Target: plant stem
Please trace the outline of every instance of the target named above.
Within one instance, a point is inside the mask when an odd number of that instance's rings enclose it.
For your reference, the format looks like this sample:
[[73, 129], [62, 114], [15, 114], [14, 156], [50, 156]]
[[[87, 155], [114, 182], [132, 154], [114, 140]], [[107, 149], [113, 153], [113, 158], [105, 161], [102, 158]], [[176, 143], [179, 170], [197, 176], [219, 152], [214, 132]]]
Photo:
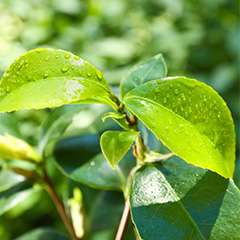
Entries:
[[46, 171], [44, 171], [44, 177], [43, 179], [48, 193], [54, 203], [59, 214], [66, 228], [70, 235], [72, 240], [78, 240], [80, 239], [76, 236], [74, 228], [71, 220], [68, 216], [65, 210], [64, 204], [63, 203], [59, 197], [55, 189], [53, 184]]
[[125, 204], [123, 212], [120, 223], [118, 229], [115, 239], [116, 240], [122, 240], [127, 227], [128, 221], [130, 214], [130, 206], [128, 198], [125, 202]]

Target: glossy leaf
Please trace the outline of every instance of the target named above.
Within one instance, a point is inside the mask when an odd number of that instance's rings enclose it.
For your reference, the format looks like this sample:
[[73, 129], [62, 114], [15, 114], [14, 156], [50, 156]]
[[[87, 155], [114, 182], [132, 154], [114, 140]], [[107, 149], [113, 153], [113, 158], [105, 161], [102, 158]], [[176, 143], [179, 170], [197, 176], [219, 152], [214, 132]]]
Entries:
[[0, 104], [0, 112], [8, 112], [23, 109], [36, 109], [56, 107], [66, 104], [77, 102], [92, 102], [109, 104], [115, 107], [110, 90], [105, 81], [101, 72], [98, 71], [94, 66], [74, 55], [68, 52], [60, 50], [48, 49], [42, 48], [29, 51], [18, 58], [9, 68], [2, 77], [0, 84], [0, 95], [1, 99]]
[[102, 134], [100, 142], [101, 148], [103, 153], [105, 157], [113, 168], [115, 168], [119, 162], [125, 155], [135, 140], [138, 134], [138, 132], [132, 131], [107, 131]]
[[61, 233], [57, 232], [54, 230], [47, 228], [39, 228], [26, 233], [21, 236], [15, 239], [18, 240], [39, 240], [43, 239], [54, 240], [67, 240], [68, 238], [64, 235]]
[[123, 81], [121, 85], [121, 94], [123, 97], [126, 93], [140, 85], [150, 80], [159, 79], [167, 76], [167, 67], [165, 62], [162, 56], [162, 54], [159, 54], [138, 65], [134, 67], [132, 71], [129, 74]]
[[134, 114], [174, 153], [182, 158], [186, 161], [192, 164], [215, 171], [224, 177], [228, 178], [233, 176], [235, 157], [235, 135], [233, 122], [231, 114], [223, 99], [210, 87], [203, 83], [183, 77], [176, 77], [172, 78], [167, 78], [163, 80], [155, 80], [142, 85], [128, 93], [124, 98], [124, 102], [129, 110]]
[[149, 166], [142, 169], [135, 177], [132, 189], [131, 198], [131, 207], [133, 219], [140, 235], [142, 239], [153, 240], [164, 240], [168, 239], [175, 240], [184, 240], [188, 239], [195, 240], [212, 240], [239, 239], [240, 233], [239, 224], [240, 226], [240, 192], [232, 180], [225, 179], [215, 173], [188, 165], [178, 158], [173, 158], [161, 164]]
[[110, 166], [108, 164], [105, 158], [100, 154], [95, 157], [85, 164], [79, 168], [75, 170], [69, 175], [71, 179], [75, 180], [76, 181], [87, 185], [94, 188], [98, 188], [108, 190], [114, 189], [118, 190], [122, 189], [124, 182], [123, 176], [122, 176], [121, 172], [112, 170]]

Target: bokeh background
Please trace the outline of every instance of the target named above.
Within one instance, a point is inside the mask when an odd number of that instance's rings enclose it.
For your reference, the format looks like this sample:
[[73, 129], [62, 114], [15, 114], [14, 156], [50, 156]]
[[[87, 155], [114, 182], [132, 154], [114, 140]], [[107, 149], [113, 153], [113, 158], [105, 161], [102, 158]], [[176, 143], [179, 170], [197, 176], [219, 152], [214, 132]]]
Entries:
[[[240, 186], [240, 161], [239, 153], [240, 133], [240, 75], [239, 71], [240, 63], [240, 6], [238, 0], [203, 0], [199, 1], [189, 0], [0, 0], [0, 75], [15, 58], [26, 51], [38, 47], [45, 46], [64, 49], [72, 52], [91, 62], [103, 71], [107, 79], [113, 86], [117, 86], [123, 77], [134, 64], [158, 53], [162, 53], [168, 66], [168, 75], [184, 75], [198, 79], [211, 85], [223, 96], [232, 112], [235, 123], [237, 135], [237, 157], [238, 161], [235, 179]], [[45, 193], [36, 187], [27, 199], [0, 217], [0, 239], [6, 240], [13, 239], [22, 234], [37, 227], [46, 226], [51, 226], [64, 231], [58, 219], [54, 208]], [[39, 130], [50, 111], [23, 111], [12, 114], [14, 124], [23, 138], [33, 145], [37, 143]], [[96, 232], [101, 232], [90, 239], [107, 239], [107, 223], [98, 225], [103, 217], [113, 223], [115, 218], [117, 223], [122, 208], [120, 200], [121, 196], [102, 195], [96, 204], [92, 199], [89, 204], [95, 204], [95, 209], [99, 208], [104, 201], [110, 202], [103, 213], [95, 213]], [[56, 180], [59, 180], [59, 188], [64, 192], [66, 185], [62, 179], [62, 175], [53, 169], [53, 174]], [[115, 206], [119, 200], [119, 205]]]

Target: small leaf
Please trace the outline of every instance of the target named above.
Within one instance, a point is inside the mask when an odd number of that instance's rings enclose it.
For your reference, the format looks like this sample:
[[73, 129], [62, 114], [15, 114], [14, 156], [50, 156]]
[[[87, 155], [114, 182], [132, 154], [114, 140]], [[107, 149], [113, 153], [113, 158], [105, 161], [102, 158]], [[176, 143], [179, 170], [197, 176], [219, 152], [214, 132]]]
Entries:
[[138, 132], [130, 131], [107, 131], [102, 134], [100, 142], [101, 148], [104, 155], [112, 167], [115, 168], [119, 162], [125, 155], [135, 140], [138, 134]]
[[150, 80], [159, 79], [167, 76], [167, 67], [165, 62], [162, 56], [162, 54], [159, 54], [138, 65], [134, 67], [132, 71], [129, 74], [126, 79], [124, 79], [121, 85], [121, 93], [122, 97], [128, 92], [138, 86]]
[[107, 112], [102, 118], [103, 122], [105, 122], [108, 118], [112, 119], [120, 126], [125, 130], [129, 130], [129, 124], [126, 119], [126, 115], [121, 113], [115, 112]]
[[32, 109], [51, 108], [71, 103], [82, 102], [93, 103], [91, 102], [110, 104], [115, 108], [115, 104], [112, 99], [112, 94], [103, 77], [102, 73], [97, 70], [94, 66], [74, 55], [68, 52], [60, 50], [48, 49], [42, 48], [29, 51], [18, 58], [9, 68], [2, 77], [0, 84], [0, 112], [8, 112], [23, 109]]
[[138, 87], [127, 94], [124, 99], [125, 106], [134, 114], [175, 154], [188, 162], [197, 166], [209, 169], [216, 172], [225, 177], [228, 178], [233, 176], [235, 157], [235, 134], [233, 120], [230, 111], [221, 97], [210, 87], [205, 84], [195, 80], [183, 77], [176, 77], [160, 80], [154, 80]]
[[41, 161], [41, 158], [33, 148], [28, 144], [24, 141], [22, 140], [9, 135], [0, 135], [0, 157], [3, 159], [11, 160], [12, 159], [26, 160], [29, 161], [37, 162]]
[[176, 240], [184, 240], [188, 239], [201, 240], [232, 239], [239, 239], [240, 233], [239, 224], [240, 226], [240, 192], [232, 180], [225, 179], [215, 173], [198, 168], [187, 164], [177, 158], [173, 158], [161, 164], [157, 164], [143, 168], [136, 175], [134, 179], [131, 195], [131, 208], [133, 220], [142, 239], [153, 240], [163, 240], [167, 239]]

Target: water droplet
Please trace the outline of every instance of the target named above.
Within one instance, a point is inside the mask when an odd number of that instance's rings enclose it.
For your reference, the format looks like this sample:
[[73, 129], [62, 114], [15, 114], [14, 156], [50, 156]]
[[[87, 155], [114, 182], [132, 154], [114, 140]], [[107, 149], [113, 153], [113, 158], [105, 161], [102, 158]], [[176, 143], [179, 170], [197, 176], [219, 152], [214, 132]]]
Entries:
[[165, 105], [167, 103], [167, 99], [168, 98], [164, 97], [163, 102]]
[[56, 59], [60, 59], [58, 58], [61, 56], [57, 55], [55, 57]]
[[67, 53], [64, 55], [65, 59], [69, 59], [71, 55], [68, 53]]
[[80, 61], [80, 57], [75, 55], [74, 58], [74, 60], [78, 61], [79, 59]]
[[90, 77], [91, 77], [91, 73], [87, 73], [87, 76]]
[[48, 56], [46, 56], [45, 59], [45, 61], [49, 61], [50, 57]]
[[43, 77], [45, 80], [48, 76], [48, 73], [45, 73]]
[[96, 72], [97, 76], [98, 79], [101, 80], [102, 80], [103, 77], [101, 73], [100, 72]]
[[62, 73], [66, 73], [69, 69], [68, 67], [62, 67], [61, 69]]
[[91, 161], [90, 164], [90, 166], [95, 166], [95, 162], [93, 161]]

